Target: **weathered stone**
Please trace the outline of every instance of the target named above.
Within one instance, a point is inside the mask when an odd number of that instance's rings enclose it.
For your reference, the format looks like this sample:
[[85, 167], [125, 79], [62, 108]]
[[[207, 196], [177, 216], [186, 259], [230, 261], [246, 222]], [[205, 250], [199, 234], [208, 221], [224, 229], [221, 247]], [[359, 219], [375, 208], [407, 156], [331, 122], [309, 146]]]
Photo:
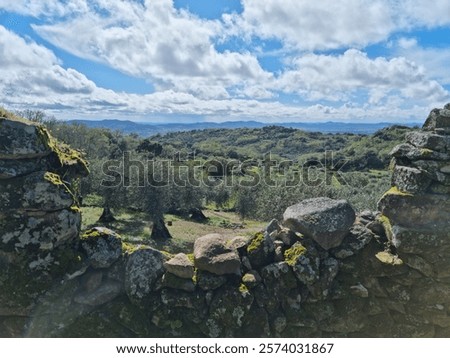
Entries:
[[446, 161], [450, 160], [450, 154], [436, 151], [430, 149], [424, 148], [417, 148], [410, 144], [402, 143], [393, 148], [389, 155], [398, 158], [405, 158], [410, 161], [425, 160], [431, 160]]
[[168, 272], [172, 274], [181, 278], [191, 279], [194, 274], [194, 265], [187, 255], [183, 253], [179, 253], [169, 260], [164, 263], [164, 266]]
[[448, 108], [448, 104], [442, 109], [433, 109], [430, 113], [423, 126], [422, 129], [426, 131], [430, 131], [434, 130], [438, 128], [449, 128], [450, 126], [450, 108]]
[[250, 289], [256, 286], [261, 282], [262, 282], [262, 278], [261, 277], [257, 271], [252, 270], [252, 271], [247, 272], [242, 278], [242, 283]]
[[73, 242], [78, 236], [81, 223], [81, 216], [78, 208], [71, 208], [53, 212], [29, 212], [12, 214], [7, 219], [0, 219], [0, 249], [7, 251], [11, 251], [17, 249], [24, 249], [28, 248], [33, 249], [37, 247], [41, 250], [48, 251], [65, 244]]
[[441, 184], [445, 185], [450, 186], [450, 176], [445, 173], [445, 168], [449, 166], [450, 162], [446, 161], [424, 160], [411, 161], [411, 165], [417, 168], [425, 174], [432, 180]]
[[25, 159], [14, 159], [16, 160], [6, 159], [7, 160], [0, 159], [0, 179], [9, 179], [24, 176], [30, 174], [34, 172], [45, 171], [52, 169], [54, 161], [51, 160], [51, 156], [46, 156], [48, 157]]
[[392, 243], [396, 248], [398, 252], [405, 253], [419, 253], [425, 257], [430, 257], [431, 261], [436, 252], [444, 247], [448, 248], [450, 237], [450, 232], [439, 230], [434, 231], [427, 228], [423, 229], [410, 227], [403, 227], [399, 225], [393, 225], [391, 229], [392, 233]]
[[131, 301], [135, 302], [139, 302], [147, 297], [152, 292], [154, 285], [158, 279], [163, 275], [164, 271], [163, 263], [165, 261], [162, 253], [156, 250], [149, 248], [144, 248], [135, 251], [130, 254], [126, 267], [125, 276], [125, 289]]
[[405, 227], [422, 228], [428, 228], [432, 230], [440, 229], [445, 231], [448, 226], [448, 222], [450, 215], [450, 197], [441, 195], [431, 194], [421, 194], [413, 195], [399, 191], [398, 189], [394, 187], [383, 195], [378, 203], [378, 207], [381, 212], [391, 220], [391, 222]]
[[285, 260], [288, 265], [292, 267], [295, 275], [299, 281], [307, 285], [311, 285], [319, 280], [319, 271], [320, 261], [319, 257], [315, 256], [311, 250], [307, 250], [304, 246], [297, 242], [289, 249], [285, 251]]
[[227, 248], [228, 248], [232, 250], [237, 250], [240, 254], [240, 252], [244, 252], [246, 247], [249, 245], [250, 241], [251, 241], [249, 237], [239, 236], [235, 236], [237, 237], [233, 237], [230, 241], [229, 239], [226, 244]]
[[265, 232], [267, 232], [269, 234], [275, 231], [278, 232], [282, 229], [281, 228], [277, 220], [273, 218], [267, 226], [265, 230]]
[[100, 227], [96, 227], [87, 231], [82, 235], [81, 242], [81, 246], [84, 251], [85, 252], [90, 263], [95, 268], [108, 268], [122, 255], [122, 244], [121, 237], [116, 233], [108, 228]]
[[194, 263], [197, 268], [203, 270], [219, 275], [230, 274], [240, 274], [240, 268], [241, 262], [237, 251], [228, 247], [226, 238], [219, 234], [209, 234], [196, 239], [194, 246]]
[[418, 148], [425, 148], [438, 151], [446, 151], [450, 146], [450, 137], [436, 134], [431, 132], [415, 131], [414, 132], [410, 132], [406, 134], [406, 138], [407, 142]]
[[258, 232], [252, 239], [250, 243], [247, 248], [247, 254], [251, 264], [255, 268], [259, 268], [272, 262], [274, 254], [275, 249], [273, 240], [268, 233]]
[[283, 217], [285, 225], [293, 230], [298, 231], [310, 237], [326, 250], [340, 245], [343, 239], [348, 232], [355, 219], [355, 212], [346, 200], [335, 200], [327, 198], [315, 198], [305, 200], [286, 209]]
[[219, 337], [234, 337], [237, 330], [243, 326], [246, 317], [252, 305], [254, 297], [247, 289], [239, 287], [228, 286], [224, 286], [217, 291], [211, 303], [208, 317], [202, 325], [202, 329], [207, 336], [216, 338]]
[[166, 272], [162, 277], [162, 283], [163, 287], [167, 287], [171, 288], [185, 291], [190, 292], [194, 292], [195, 290], [195, 284], [192, 279], [182, 278], [173, 274]]
[[50, 172], [37, 172], [23, 177], [6, 180], [0, 180], [0, 212], [2, 216], [7, 214], [10, 211], [16, 212], [33, 211], [55, 211], [69, 208], [75, 204], [73, 196], [67, 186], [63, 183], [58, 175]]
[[340, 246], [336, 248], [330, 250], [331, 254], [337, 258], [342, 259], [355, 255], [359, 251], [363, 249], [366, 245], [370, 243], [374, 236], [372, 232], [367, 228], [359, 224], [354, 224], [350, 229], [349, 234], [345, 236]]
[[227, 280], [225, 276], [220, 276], [206, 271], [202, 271], [201, 270], [197, 271], [197, 283], [200, 288], [205, 291], [214, 290], [225, 284]]
[[400, 191], [404, 192], [413, 193], [420, 193], [425, 192], [431, 183], [431, 179], [426, 173], [419, 169], [410, 167], [402, 166], [395, 166], [392, 177], [392, 185], [397, 187]]
[[24, 119], [13, 119], [0, 118], [0, 143], [2, 143], [0, 150], [0, 159], [13, 159], [36, 158], [45, 156], [51, 153], [50, 143], [50, 139], [47, 133], [43, 129], [42, 127]]
[[286, 246], [292, 246], [295, 242], [299, 241], [302, 237], [298, 234], [291, 230], [287, 228], [283, 228], [282, 230], [278, 232], [277, 236], [277, 240], [281, 240]]

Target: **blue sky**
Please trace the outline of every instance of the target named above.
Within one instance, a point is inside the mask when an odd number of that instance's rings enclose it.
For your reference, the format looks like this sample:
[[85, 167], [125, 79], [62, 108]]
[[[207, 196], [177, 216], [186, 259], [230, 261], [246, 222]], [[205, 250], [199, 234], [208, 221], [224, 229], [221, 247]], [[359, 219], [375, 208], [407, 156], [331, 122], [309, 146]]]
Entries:
[[84, 0], [42, 1], [0, 0], [0, 105], [13, 110], [40, 109], [61, 119], [79, 118], [92, 119], [114, 118], [153, 122], [256, 120], [265, 122], [322, 121], [366, 122], [422, 122], [433, 107], [441, 107], [450, 100], [450, 2], [446, 0], [427, 1], [423, 0], [323, 0], [319, 1], [295, 0]]

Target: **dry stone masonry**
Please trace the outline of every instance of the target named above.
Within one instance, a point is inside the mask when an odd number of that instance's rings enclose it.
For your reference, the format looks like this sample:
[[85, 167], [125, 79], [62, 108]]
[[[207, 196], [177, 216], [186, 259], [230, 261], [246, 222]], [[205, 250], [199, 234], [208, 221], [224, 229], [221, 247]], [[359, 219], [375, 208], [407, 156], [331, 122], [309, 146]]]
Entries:
[[91, 337], [450, 337], [450, 105], [433, 110], [422, 129], [408, 134], [405, 142], [392, 150], [392, 188], [378, 201], [379, 212], [365, 211], [357, 215], [346, 201], [323, 198], [308, 199], [286, 209], [282, 222], [272, 220], [265, 229], [249, 238], [209, 234], [196, 240], [193, 253], [172, 255], [146, 246], [133, 246], [122, 241], [119, 235], [109, 229], [98, 227], [80, 234], [80, 212], [69, 183], [75, 177], [87, 174], [86, 166], [78, 153], [55, 142], [42, 127], [11, 116], [0, 120], [0, 336]]

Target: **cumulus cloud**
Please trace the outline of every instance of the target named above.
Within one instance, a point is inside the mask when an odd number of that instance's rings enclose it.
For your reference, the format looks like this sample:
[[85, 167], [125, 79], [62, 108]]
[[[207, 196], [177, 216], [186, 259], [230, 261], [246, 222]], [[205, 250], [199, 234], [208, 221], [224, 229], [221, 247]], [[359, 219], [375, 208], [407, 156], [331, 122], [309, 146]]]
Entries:
[[91, 93], [94, 89], [96, 85], [82, 74], [72, 69], [65, 69], [61, 67], [59, 61], [53, 53], [44, 47], [33, 42], [27, 41], [1, 26], [0, 27], [0, 91], [5, 97], [12, 98], [15, 96], [30, 95], [35, 95], [39, 96], [52, 94], [79, 93]]
[[332, 0], [308, 1], [287, 0], [283, 1], [275, 0], [266, 0], [262, 3], [258, 0], [243, 0], [244, 12], [239, 15], [229, 15], [224, 18], [228, 22], [233, 22], [245, 32], [264, 38], [277, 38], [282, 40], [288, 45], [307, 50], [338, 48], [345, 46], [360, 46], [383, 40], [394, 28], [394, 24], [384, 1], [378, 0], [370, 1], [352, 0], [336, 1]]
[[254, 36], [270, 39], [275, 38], [281, 40], [286, 46], [308, 51], [353, 47], [360, 48], [367, 45], [387, 40], [391, 34], [418, 26], [434, 27], [450, 24], [450, 2], [446, 0], [436, 0], [431, 3], [427, 0], [418, 0], [414, 1], [406, 0], [347, 0], [337, 1], [331, 0], [309, 1], [285, 0], [266, 0], [262, 2], [258, 0], [242, 0], [244, 10], [242, 14], [224, 14], [224, 20], [231, 35]]
[[65, 16], [69, 14], [86, 12], [88, 8], [88, 4], [87, 0], [61, 0], [57, 1], [39, 0], [17, 0], [13, 1], [9, 0], [0, 0], [0, 9], [10, 12], [14, 12], [23, 15], [37, 17], [42, 16], [46, 17]]
[[407, 98], [423, 101], [443, 101], [449, 98], [449, 93], [437, 82], [426, 77], [423, 67], [419, 66], [403, 57], [396, 57], [389, 59], [382, 57], [371, 59], [362, 51], [351, 49], [340, 55], [326, 55], [308, 54], [298, 58], [293, 61], [295, 69], [286, 71], [278, 78], [277, 85], [282, 91], [297, 93], [311, 100], [325, 99], [335, 101], [346, 101], [351, 99], [352, 95], [362, 90], [368, 91], [371, 103], [377, 103], [389, 94], [398, 93]]
[[157, 0], [147, 1], [143, 4], [136, 2], [108, 2], [96, 0], [96, 6], [84, 14], [56, 24], [35, 26], [33, 27], [40, 36], [57, 46], [80, 57], [102, 62], [129, 75], [141, 77], [153, 82], [159, 90], [174, 89], [179, 91], [192, 93], [203, 98], [224, 98], [228, 96], [227, 88], [240, 83], [254, 84], [272, 77], [270, 73], [263, 70], [254, 56], [249, 53], [241, 53], [228, 51], [220, 52], [216, 50], [213, 40], [220, 32], [221, 26], [218, 21], [203, 20], [186, 11], [175, 9], [171, 0]]
[[428, 76], [433, 79], [444, 85], [450, 85], [450, 73], [449, 69], [450, 59], [450, 50], [447, 46], [443, 48], [439, 47], [422, 47], [415, 38], [408, 38], [402, 37], [393, 45], [393, 49], [392, 51], [394, 55], [414, 59], [414, 61], [425, 69]]

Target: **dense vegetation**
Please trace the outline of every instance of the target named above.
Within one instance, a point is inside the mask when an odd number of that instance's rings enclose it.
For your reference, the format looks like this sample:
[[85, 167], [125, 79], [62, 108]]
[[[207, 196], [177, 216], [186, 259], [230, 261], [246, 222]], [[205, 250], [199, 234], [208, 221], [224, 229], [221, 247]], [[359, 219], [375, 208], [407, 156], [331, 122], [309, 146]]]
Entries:
[[389, 151], [404, 139], [404, 134], [412, 128], [400, 126], [386, 127], [372, 135], [350, 134], [325, 134], [275, 126], [260, 128], [194, 130], [189, 132], [178, 132], [144, 138], [136, 134], [127, 134], [102, 128], [89, 128], [79, 124], [68, 124], [46, 117], [44, 113], [30, 111], [20, 114], [36, 121], [44, 122], [54, 136], [60, 140], [84, 152], [90, 164], [91, 175], [77, 184], [79, 193], [85, 205], [103, 206], [104, 210], [102, 216], [103, 221], [113, 220], [113, 210], [126, 208], [146, 214], [154, 223], [153, 239], [170, 236], [164, 225], [164, 215], [171, 214], [195, 220], [204, 220], [200, 210], [207, 208], [235, 212], [243, 219], [267, 220], [274, 217], [280, 217], [287, 206], [306, 198], [321, 196], [348, 199], [357, 210], [375, 209], [376, 201], [389, 186]]

